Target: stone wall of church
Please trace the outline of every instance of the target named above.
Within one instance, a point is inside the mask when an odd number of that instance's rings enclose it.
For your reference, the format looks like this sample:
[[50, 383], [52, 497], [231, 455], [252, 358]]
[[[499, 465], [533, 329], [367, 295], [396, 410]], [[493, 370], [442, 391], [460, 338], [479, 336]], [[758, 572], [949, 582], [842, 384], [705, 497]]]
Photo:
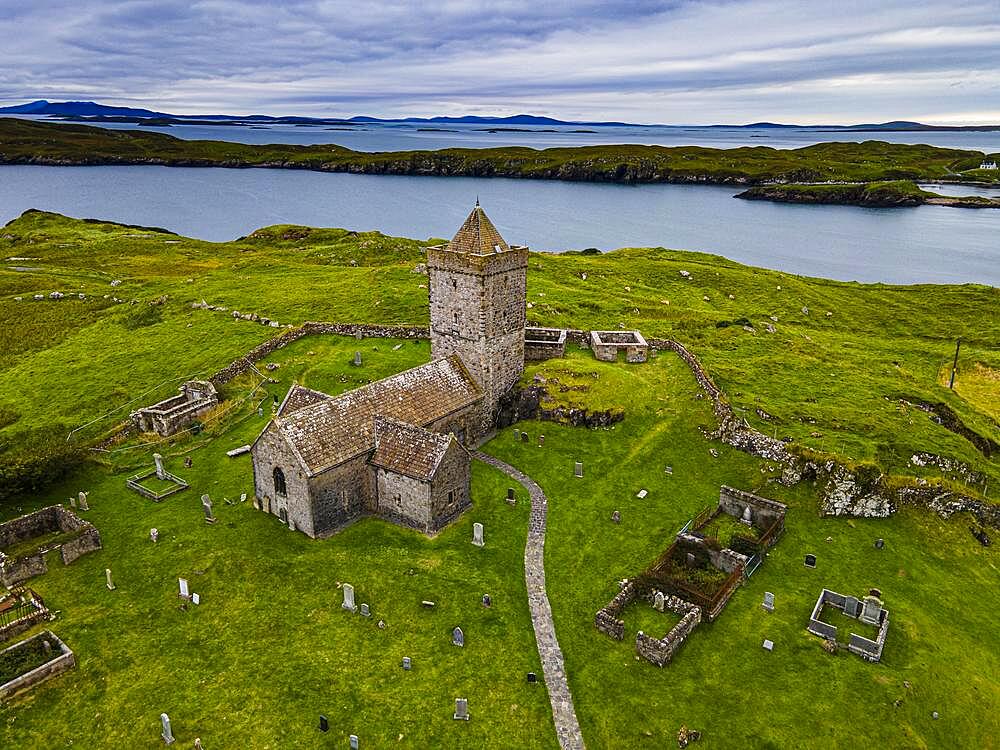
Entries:
[[366, 453], [314, 477], [310, 483], [314, 536], [319, 537], [329, 535], [366, 513], [376, 512], [376, 496], [375, 473], [368, 462], [370, 454]]
[[[254, 476], [254, 491], [258, 507], [263, 511], [279, 517], [285, 522], [291, 521], [295, 527], [310, 536], [315, 536], [313, 513], [310, 500], [310, 487], [308, 479], [300, 464], [272, 423], [262, 434], [251, 450]], [[280, 467], [285, 477], [286, 493], [283, 497], [275, 490], [274, 469]]]
[[426, 532], [431, 530], [431, 488], [429, 483], [377, 467], [376, 471], [377, 491], [377, 514], [401, 525], [409, 526]]
[[471, 458], [468, 452], [460, 446], [452, 444], [443, 458], [433, 482], [431, 492], [430, 510], [432, 530], [436, 531], [444, 527], [456, 518], [471, 505], [470, 491], [471, 475]]

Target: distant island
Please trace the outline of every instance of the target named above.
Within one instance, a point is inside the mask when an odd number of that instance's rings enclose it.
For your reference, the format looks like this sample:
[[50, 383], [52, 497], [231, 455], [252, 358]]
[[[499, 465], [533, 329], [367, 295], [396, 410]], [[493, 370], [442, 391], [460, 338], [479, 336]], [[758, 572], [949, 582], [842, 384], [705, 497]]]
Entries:
[[849, 205], [883, 208], [908, 207], [922, 205], [936, 205], [965, 208], [1000, 208], [1000, 199], [992, 199], [981, 196], [945, 196], [922, 189], [912, 181], [901, 180], [897, 181], [837, 184], [771, 184], [754, 186], [734, 197], [742, 199], [804, 204]]
[[0, 108], [0, 115], [43, 116], [77, 122], [113, 122], [165, 127], [175, 125], [259, 125], [266, 124], [343, 125], [352, 126], [378, 124], [447, 124], [535, 126], [633, 127], [668, 128], [672, 127], [763, 130], [767, 129], [804, 130], [816, 132], [869, 132], [962, 131], [985, 132], [1000, 131], [1000, 124], [971, 126], [939, 126], [904, 120], [890, 121], [886, 123], [806, 125], [759, 122], [744, 124], [680, 125], [630, 123], [619, 121], [567, 121], [544, 116], [521, 114], [506, 116], [449, 116], [382, 118], [362, 115], [345, 118], [290, 116], [214, 114], [180, 115], [140, 108], [110, 106], [91, 101], [51, 102], [47, 100], [37, 100], [28, 103]]

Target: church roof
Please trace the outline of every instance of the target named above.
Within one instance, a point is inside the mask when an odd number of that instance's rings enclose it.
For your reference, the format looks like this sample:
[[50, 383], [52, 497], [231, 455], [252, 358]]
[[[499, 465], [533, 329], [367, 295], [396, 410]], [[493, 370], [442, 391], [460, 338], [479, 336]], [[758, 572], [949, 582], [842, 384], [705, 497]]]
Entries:
[[372, 464], [387, 470], [425, 481], [433, 479], [441, 462], [451, 445], [457, 439], [452, 435], [445, 435], [429, 431], [420, 427], [381, 417], [376, 417], [374, 426], [375, 442], [375, 452], [371, 460]]
[[458, 231], [445, 248], [449, 251], [481, 255], [486, 255], [511, 250], [508, 245], [481, 207], [477, 199], [475, 207]]
[[[285, 409], [273, 422], [309, 475], [313, 476], [373, 449], [375, 445], [375, 417], [386, 417], [417, 426], [426, 426], [447, 415], [471, 405], [482, 398], [482, 391], [456, 354], [451, 355], [334, 397], [330, 397], [292, 410]], [[292, 401], [292, 394], [288, 395], [285, 406]]]
[[297, 383], [293, 384], [279, 408], [277, 412], [278, 417], [284, 416], [304, 407], [325, 400], [333, 398], [327, 394], [302, 386]]

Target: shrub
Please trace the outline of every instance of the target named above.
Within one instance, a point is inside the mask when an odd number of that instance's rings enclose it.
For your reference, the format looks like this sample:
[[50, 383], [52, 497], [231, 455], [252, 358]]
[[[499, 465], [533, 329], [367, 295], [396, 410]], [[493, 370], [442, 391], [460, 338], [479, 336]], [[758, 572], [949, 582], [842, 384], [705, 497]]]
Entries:
[[66, 441], [66, 430], [60, 426], [54, 425], [12, 435], [0, 448], [0, 501], [21, 493], [35, 492], [77, 470], [86, 461], [87, 453], [83, 445]]

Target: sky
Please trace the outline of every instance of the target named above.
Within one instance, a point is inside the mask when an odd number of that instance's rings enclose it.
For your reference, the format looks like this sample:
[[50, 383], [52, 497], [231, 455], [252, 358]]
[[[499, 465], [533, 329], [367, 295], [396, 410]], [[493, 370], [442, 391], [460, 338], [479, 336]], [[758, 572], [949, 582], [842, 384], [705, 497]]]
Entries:
[[809, 124], [859, 123], [903, 119], [939, 124], [1000, 124], [1000, 0], [864, 0], [619, 0], [439, 0], [435, 2], [390, 2], [375, 0], [0, 0], [0, 106], [35, 100], [90, 100], [182, 114], [217, 113], [331, 116], [544, 115], [570, 120], [601, 120], [677, 124], [740, 123], [767, 121]]

